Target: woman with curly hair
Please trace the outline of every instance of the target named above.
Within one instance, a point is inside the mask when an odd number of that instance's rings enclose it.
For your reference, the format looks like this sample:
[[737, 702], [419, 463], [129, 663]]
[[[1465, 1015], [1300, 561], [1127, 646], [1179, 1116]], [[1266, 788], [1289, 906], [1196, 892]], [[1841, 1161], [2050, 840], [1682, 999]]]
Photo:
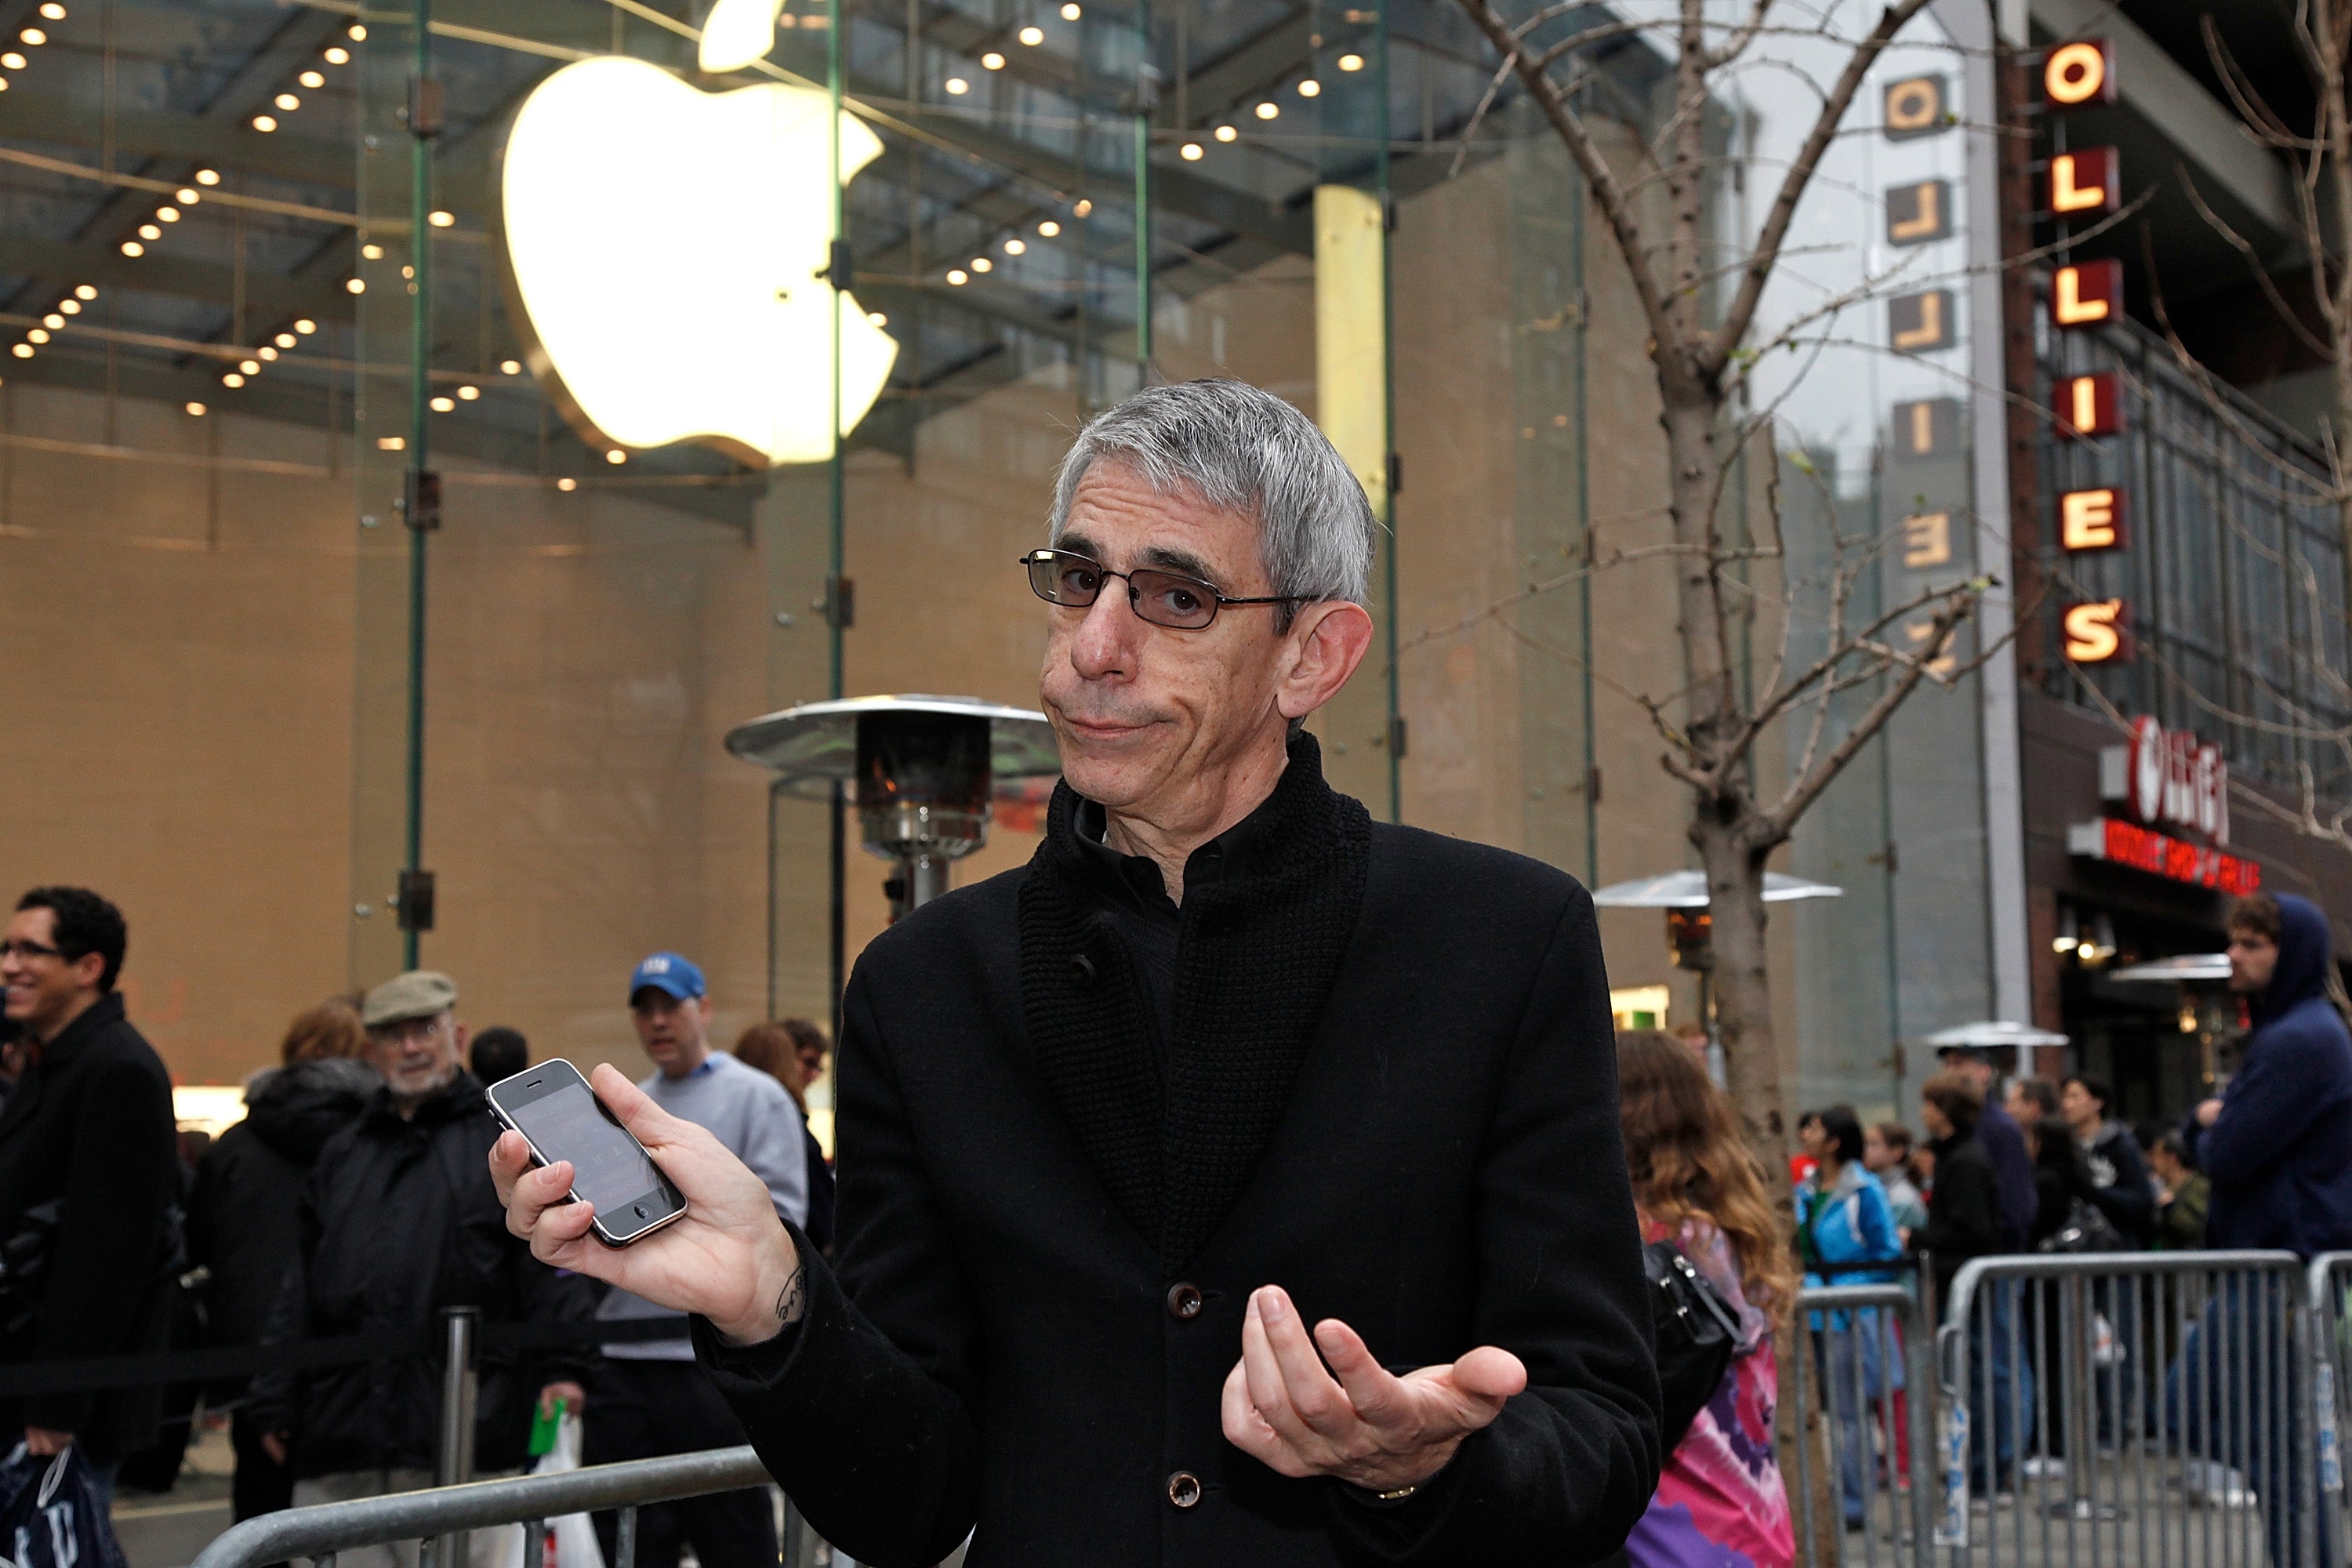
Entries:
[[1795, 1559], [1790, 1510], [1773, 1447], [1777, 1379], [1772, 1334], [1794, 1306], [1799, 1284], [1792, 1254], [1760, 1170], [1747, 1148], [1732, 1105], [1689, 1051], [1661, 1032], [1635, 1031], [1618, 1036], [1621, 1115], [1632, 1183], [1644, 1240], [1673, 1239], [1739, 1313], [1746, 1352], [1736, 1356], [1717, 1391], [1666, 1459], [1656, 1493], [1625, 1545], [1633, 1568], [1784, 1568]]

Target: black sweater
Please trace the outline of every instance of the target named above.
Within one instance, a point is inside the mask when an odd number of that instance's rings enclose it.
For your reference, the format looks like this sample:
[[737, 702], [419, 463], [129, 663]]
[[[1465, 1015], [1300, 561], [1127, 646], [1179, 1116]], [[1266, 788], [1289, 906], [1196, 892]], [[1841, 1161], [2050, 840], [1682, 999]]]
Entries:
[[1947, 1296], [1953, 1278], [1967, 1260], [2002, 1250], [1997, 1186], [1990, 1158], [1972, 1131], [1928, 1144], [1936, 1159], [1927, 1203], [1928, 1223], [1912, 1237], [1913, 1250], [1931, 1254], [1940, 1299]]
[[[1065, 786], [1035, 863], [926, 905], [868, 946], [848, 987], [840, 1066], [840, 1272], [809, 1258], [807, 1315], [765, 1344], [730, 1350], [698, 1323], [698, 1346], [776, 1477], [826, 1539], [878, 1568], [929, 1568], [976, 1526], [970, 1568], [1021, 1563], [1289, 1564], [1579, 1563], [1613, 1552], [1651, 1498], [1659, 1468], [1658, 1394], [1618, 1110], [1606, 984], [1590, 898], [1565, 875], [1514, 854], [1378, 825], [1323, 784], [1309, 738], [1247, 833], [1188, 868], [1165, 1072], [1133, 955], [1082, 869]], [[1330, 1480], [1285, 1479], [1226, 1444], [1218, 1410], [1250, 1290], [1284, 1284], [1307, 1316], [1347, 1320], [1392, 1367], [1442, 1363], [1492, 1342], [1525, 1360], [1531, 1384], [1415, 1498], [1384, 1510]], [[1171, 1499], [1179, 1472], [1202, 1483], [1196, 1507]]]

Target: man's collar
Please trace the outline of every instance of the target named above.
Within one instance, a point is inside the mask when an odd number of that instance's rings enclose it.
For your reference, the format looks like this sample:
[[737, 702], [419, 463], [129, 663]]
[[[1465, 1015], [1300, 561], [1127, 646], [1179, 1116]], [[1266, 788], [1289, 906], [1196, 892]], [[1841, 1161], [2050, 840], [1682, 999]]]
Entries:
[[[1134, 894], [1150, 912], [1172, 915], [1177, 907], [1166, 893], [1164, 878], [1159, 864], [1148, 856], [1126, 854], [1108, 843], [1108, 813], [1100, 804], [1077, 796], [1072, 817], [1073, 833], [1087, 866], [1097, 877]], [[1240, 821], [1195, 849], [1185, 860], [1184, 886], [1188, 891], [1244, 874], [1266, 846], [1276, 795], [1272, 794]]]
[[45, 1062], [55, 1065], [70, 1058], [97, 1029], [125, 1018], [125, 1006], [120, 991], [110, 991], [100, 994], [47, 1041], [39, 1045], [40, 1056]]

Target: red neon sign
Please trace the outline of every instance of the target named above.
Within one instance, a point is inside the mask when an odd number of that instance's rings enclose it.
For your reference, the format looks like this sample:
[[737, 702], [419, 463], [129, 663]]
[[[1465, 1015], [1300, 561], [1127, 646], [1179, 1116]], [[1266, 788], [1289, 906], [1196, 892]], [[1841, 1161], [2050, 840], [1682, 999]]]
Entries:
[[2261, 868], [2257, 863], [2212, 847], [2191, 844], [2117, 818], [2106, 818], [2076, 830], [2072, 846], [2075, 853], [2120, 864], [2178, 882], [2213, 889], [2235, 896], [2246, 896], [2260, 890]]

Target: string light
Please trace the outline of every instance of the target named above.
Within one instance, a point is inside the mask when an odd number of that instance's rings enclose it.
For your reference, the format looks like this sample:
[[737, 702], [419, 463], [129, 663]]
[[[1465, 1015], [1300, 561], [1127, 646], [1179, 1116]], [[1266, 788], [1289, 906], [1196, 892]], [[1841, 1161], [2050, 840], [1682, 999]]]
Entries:
[[946, 280], [951, 286], [961, 286], [969, 281], [968, 274], [960, 268], [950, 268], [946, 275]]
[[23, 29], [19, 35], [20, 40], [28, 47], [37, 47], [47, 43], [48, 35], [42, 29], [29, 26]]
[[432, 226], [445, 228], [453, 226], [456, 220], [453, 213], [444, 210], [436, 210], [428, 215], [428, 222]]
[[1266, 121], [1271, 121], [1278, 117], [1280, 110], [1278, 105], [1268, 100], [1257, 104], [1254, 110], [1257, 118]]
[[991, 71], [1002, 70], [1005, 64], [1005, 57], [998, 52], [991, 51], [982, 55], [980, 62], [984, 69]]
[[29, 342], [38, 344], [45, 344], [50, 341], [50, 333], [45, 329], [37, 327], [27, 331], [26, 337]]
[[58, 21], [65, 19], [68, 14], [66, 7], [56, 0], [46, 0], [39, 7], [39, 15], [47, 20]]
[[317, 89], [324, 86], [325, 79], [323, 73], [314, 68], [305, 70], [298, 76], [299, 84], [307, 89]]
[[203, 186], [218, 185], [222, 176], [215, 171], [208, 167], [198, 169], [194, 177], [197, 184]]
[[246, 383], [246, 378], [241, 374], [233, 371], [224, 374], [221, 378], [224, 384], [231, 388], [241, 388]]
[[345, 287], [348, 293], [354, 295], [363, 294], [366, 287], [364, 280], [356, 277], [346, 279]]
[[182, 215], [176, 208], [169, 205], [163, 205], [158, 208], [155, 214], [157, 219], [167, 223], [179, 221]]
[[207, 412], [207, 406], [202, 402], [191, 401], [184, 404], [184, 410], [190, 416], [204, 417]]
[[238, 369], [247, 376], [257, 374], [260, 368], [259, 363], [251, 359], [246, 359], [239, 363]]
[[1312, 99], [1319, 95], [1321, 89], [1319, 82], [1313, 79], [1307, 79], [1301, 81], [1297, 89], [1301, 97]]
[[474, 401], [480, 397], [480, 389], [471, 384], [458, 386], [456, 396], [461, 401]]
[[969, 83], [963, 79], [950, 76], [943, 84], [945, 91], [950, 95], [959, 96], [965, 94], [969, 89]]
[[1007, 255], [1018, 256], [1025, 253], [1026, 246], [1024, 241], [1017, 237], [1006, 239], [1003, 248]]
[[292, 332], [280, 332], [276, 334], [274, 340], [276, 346], [281, 349], [290, 349], [296, 346], [298, 340]]
[[625, 463], [627, 459], [627, 454], [618, 447], [606, 450], [605, 459], [609, 464], [616, 466]]
[[151, 241], [160, 239], [162, 231], [159, 226], [151, 223], [141, 225], [137, 232], [140, 237], [144, 240]]
[[377, 245], [371, 243], [362, 245], [362, 253], [363, 258], [371, 260], [381, 259], [383, 255], [383, 248]]
[[520, 362], [512, 359], [508, 359], [501, 362], [499, 367], [501, 374], [509, 375], [519, 375], [523, 368]]
[[27, 68], [28, 62], [24, 54], [12, 50], [0, 54], [0, 68], [15, 70], [21, 70]]
[[278, 127], [278, 122], [274, 117], [267, 114], [260, 114], [254, 117], [250, 122], [252, 129], [264, 133], [273, 132]]
[[312, 319], [303, 318], [296, 321], [293, 324], [293, 330], [298, 334], [308, 335], [316, 331], [317, 324]]
[[1073, 211], [1075, 216], [1082, 218], [1089, 216], [1093, 209], [1093, 205], [1090, 199], [1082, 198], [1074, 205]]
[[328, 63], [338, 66], [347, 64], [351, 58], [350, 52], [340, 46], [332, 46], [324, 51], [323, 58]]
[[138, 240], [126, 240], [121, 243], [120, 249], [124, 256], [136, 258], [144, 255], [144, 247]]
[[1231, 143], [1236, 140], [1239, 133], [1236, 128], [1229, 124], [1219, 124], [1213, 133], [1217, 142]]
[[433, 411], [438, 413], [448, 413], [454, 411], [455, 401], [446, 395], [431, 397], [429, 405]]
[[1075, 0], [1070, 0], [1060, 7], [1059, 13], [1063, 19], [1074, 22], [1079, 20], [1083, 13], [1080, 5]]
[[354, 23], [346, 28], [347, 37], [353, 41], [363, 41], [368, 36], [366, 27], [362, 24]]
[[11, 352], [14, 356], [22, 359], [33, 358], [36, 352], [30, 344], [24, 342], [19, 342], [12, 346]]
[[1181, 156], [1187, 161], [1199, 161], [1204, 154], [1204, 151], [1201, 144], [1195, 142], [1185, 142], [1179, 149]]
[[1044, 40], [1044, 34], [1042, 29], [1033, 25], [1022, 28], [1017, 36], [1023, 46], [1034, 47], [1041, 45]]
[[278, 351], [275, 346], [264, 345], [256, 351], [257, 358], [264, 362], [275, 362], [278, 357]]
[[86, 301], [94, 300], [98, 294], [97, 289], [85, 283], [76, 286], [73, 293], [77, 299]]
[[1060, 232], [1060, 225], [1055, 221], [1049, 219], [1042, 222], [1038, 225], [1038, 232], [1043, 237], [1050, 238], [1057, 237]]
[[184, 206], [193, 206], [202, 201], [201, 193], [193, 187], [184, 187], [175, 192], [176, 200]]
[[567, 476], [558, 479], [556, 482], [556, 487], [560, 491], [570, 492], [576, 490], [578, 482], [575, 479]]
[[300, 99], [293, 92], [281, 92], [273, 99], [275, 106], [281, 110], [290, 112], [297, 110], [300, 106]]
[[885, 327], [887, 323], [887, 318], [886, 313], [879, 311], [870, 311], [867, 317], [869, 323], [877, 327]]
[[52, 312], [42, 317], [43, 326], [52, 330], [61, 330], [65, 324], [65, 318], [61, 313]]
[[404, 436], [379, 437], [376, 443], [379, 449], [386, 451], [404, 451], [405, 442]]
[[69, 297], [59, 300], [58, 308], [58, 311], [68, 316], [79, 314], [82, 309], [81, 301]]
[[976, 273], [986, 273], [992, 270], [993, 262], [984, 256], [973, 259], [971, 264], [971, 270]]

